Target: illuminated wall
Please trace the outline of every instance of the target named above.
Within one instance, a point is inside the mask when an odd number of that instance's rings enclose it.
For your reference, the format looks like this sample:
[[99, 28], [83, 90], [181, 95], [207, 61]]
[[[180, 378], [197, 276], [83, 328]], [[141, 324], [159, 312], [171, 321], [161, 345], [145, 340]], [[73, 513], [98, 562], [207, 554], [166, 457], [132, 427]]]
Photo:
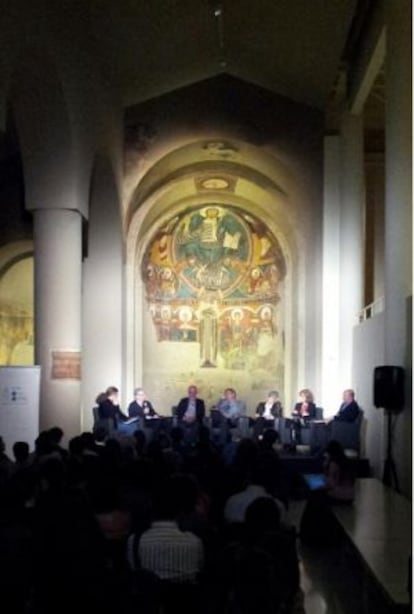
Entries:
[[0, 278], [0, 365], [29, 365], [34, 364], [33, 321], [33, 258], [25, 258], [13, 264], [5, 270]]
[[260, 220], [251, 214], [234, 207], [210, 203], [206, 203], [174, 216], [156, 230], [148, 245], [142, 264], [141, 274], [145, 289], [146, 310], [151, 323], [146, 329], [145, 380], [158, 381], [173, 391], [178, 384], [198, 383], [209, 403], [217, 400], [223, 388], [229, 385], [235, 386], [241, 396], [249, 397], [252, 390], [257, 390], [256, 395], [284, 380], [283, 280], [286, 274], [285, 259], [277, 240]]

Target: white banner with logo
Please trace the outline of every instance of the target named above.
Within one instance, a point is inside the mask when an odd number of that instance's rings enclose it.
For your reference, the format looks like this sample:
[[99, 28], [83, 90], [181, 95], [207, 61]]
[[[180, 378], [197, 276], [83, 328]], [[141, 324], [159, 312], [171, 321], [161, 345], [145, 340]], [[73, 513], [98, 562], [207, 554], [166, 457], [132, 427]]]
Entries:
[[12, 459], [12, 446], [17, 441], [26, 441], [32, 451], [39, 432], [39, 405], [40, 383], [40, 366], [0, 366], [0, 435], [5, 442], [7, 455]]

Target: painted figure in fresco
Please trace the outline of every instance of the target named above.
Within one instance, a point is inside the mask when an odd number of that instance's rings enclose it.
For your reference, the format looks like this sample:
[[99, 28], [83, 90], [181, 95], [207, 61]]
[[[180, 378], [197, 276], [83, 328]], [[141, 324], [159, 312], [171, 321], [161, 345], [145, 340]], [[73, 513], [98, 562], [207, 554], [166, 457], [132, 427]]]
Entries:
[[257, 339], [257, 355], [260, 366], [265, 367], [269, 364], [269, 360], [275, 350], [275, 343], [274, 339], [275, 333], [273, 323], [273, 315], [272, 308], [268, 305], [264, 305], [260, 311], [260, 321]]
[[153, 299], [156, 295], [158, 290], [157, 270], [155, 266], [149, 263], [146, 268], [145, 275], [145, 281], [147, 296], [149, 299]]
[[161, 341], [170, 340], [171, 324], [171, 320], [172, 316], [171, 309], [169, 305], [163, 305], [160, 312], [161, 320], [159, 327], [159, 340]]
[[162, 297], [174, 297], [176, 292], [177, 285], [177, 281], [176, 276], [172, 269], [169, 267], [163, 267], [160, 272], [160, 288]]
[[178, 318], [180, 322], [178, 330], [177, 340], [189, 342], [196, 341], [197, 337], [196, 332], [196, 328], [193, 322], [193, 312], [191, 308], [187, 306], [184, 306], [179, 309], [178, 314]]
[[201, 363], [201, 367], [216, 367], [217, 351], [217, 345], [218, 327], [216, 311], [211, 307], [207, 307], [201, 312], [200, 325], [200, 343]]
[[186, 218], [178, 233], [177, 242], [180, 247], [180, 253], [186, 257], [194, 254], [202, 264], [209, 266], [217, 263], [226, 255], [233, 254], [242, 259], [247, 257], [245, 234], [244, 228], [234, 215], [224, 214], [218, 207], [210, 206], [204, 212], [196, 211], [190, 218]]

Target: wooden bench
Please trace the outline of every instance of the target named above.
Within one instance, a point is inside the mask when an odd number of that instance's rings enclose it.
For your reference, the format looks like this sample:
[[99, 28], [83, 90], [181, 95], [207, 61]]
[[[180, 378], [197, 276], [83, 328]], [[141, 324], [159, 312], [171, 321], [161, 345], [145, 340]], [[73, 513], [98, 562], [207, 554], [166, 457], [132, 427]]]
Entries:
[[[343, 529], [354, 552], [359, 560], [362, 579], [361, 590], [361, 601], [367, 601], [370, 590], [367, 585], [373, 580], [383, 594], [385, 605], [384, 612], [403, 612], [410, 611], [409, 582], [411, 578], [410, 559], [412, 551], [412, 509], [410, 501], [376, 479], [368, 478], [356, 480], [355, 499], [352, 505], [333, 506], [333, 513]], [[372, 605], [367, 602], [360, 609], [368, 614], [372, 611]]]

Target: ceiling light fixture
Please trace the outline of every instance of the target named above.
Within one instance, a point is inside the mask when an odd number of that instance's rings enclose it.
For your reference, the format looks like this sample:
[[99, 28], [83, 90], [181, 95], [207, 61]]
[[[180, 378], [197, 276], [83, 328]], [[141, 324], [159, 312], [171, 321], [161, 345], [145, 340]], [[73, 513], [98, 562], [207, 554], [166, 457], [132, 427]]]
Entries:
[[217, 32], [219, 55], [219, 64], [221, 68], [226, 68], [227, 64], [225, 57], [224, 32], [224, 15], [223, 4], [219, 2], [213, 2], [212, 5], [213, 16], [215, 20]]

